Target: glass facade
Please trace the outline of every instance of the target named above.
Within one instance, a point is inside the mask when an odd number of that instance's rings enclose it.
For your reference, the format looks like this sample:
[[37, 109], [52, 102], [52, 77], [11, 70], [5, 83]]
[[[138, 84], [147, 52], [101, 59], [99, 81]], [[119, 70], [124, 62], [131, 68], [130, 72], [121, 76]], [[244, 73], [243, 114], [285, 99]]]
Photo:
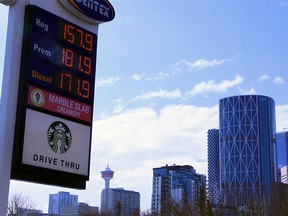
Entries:
[[198, 200], [200, 195], [200, 188], [206, 188], [206, 176], [196, 173], [196, 170], [192, 166], [188, 165], [181, 166], [177, 165], [169, 166], [168, 165], [158, 168], [153, 168], [153, 176], [152, 209], [151, 207], [152, 212], [156, 212], [165, 214], [165, 207], [163, 207], [172, 201], [176, 203], [181, 206], [186, 202], [192, 205], [197, 205]]
[[277, 148], [277, 153], [278, 165], [278, 169], [282, 168], [284, 166], [288, 165], [287, 161], [288, 155], [288, 132], [286, 131], [284, 132], [280, 132], [276, 134]]
[[252, 198], [256, 200], [260, 197], [269, 197], [270, 193], [270, 183], [277, 181], [277, 167], [276, 144], [276, 132], [275, 109], [275, 104], [273, 99], [269, 97], [256, 95], [245, 95], [241, 96], [235, 96], [222, 99], [219, 102], [219, 115], [220, 127], [219, 132], [220, 154], [220, 186], [222, 194], [230, 194], [233, 199], [237, 199], [240, 204], [248, 199]]
[[220, 188], [220, 184], [219, 186], [220, 180], [220, 176], [219, 172], [220, 168], [219, 159], [219, 129], [210, 129], [207, 134], [208, 152], [208, 197], [211, 203], [213, 203], [217, 204], [218, 203]]
[[68, 206], [77, 205], [78, 201], [78, 196], [76, 195], [70, 195], [70, 193], [68, 192], [59, 192], [56, 194], [50, 194], [49, 197], [49, 206], [48, 213], [51, 214], [60, 215], [60, 210], [62, 206]]

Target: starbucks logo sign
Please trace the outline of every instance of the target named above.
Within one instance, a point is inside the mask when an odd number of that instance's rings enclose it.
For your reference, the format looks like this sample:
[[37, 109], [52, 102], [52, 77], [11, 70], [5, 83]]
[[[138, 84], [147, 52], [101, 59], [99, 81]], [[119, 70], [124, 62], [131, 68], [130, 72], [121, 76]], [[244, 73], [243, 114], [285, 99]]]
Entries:
[[49, 127], [47, 133], [47, 138], [48, 144], [52, 151], [56, 152], [54, 153], [60, 152], [60, 154], [63, 154], [67, 152], [71, 146], [72, 142], [72, 135], [70, 130], [66, 124], [60, 121], [54, 121]]

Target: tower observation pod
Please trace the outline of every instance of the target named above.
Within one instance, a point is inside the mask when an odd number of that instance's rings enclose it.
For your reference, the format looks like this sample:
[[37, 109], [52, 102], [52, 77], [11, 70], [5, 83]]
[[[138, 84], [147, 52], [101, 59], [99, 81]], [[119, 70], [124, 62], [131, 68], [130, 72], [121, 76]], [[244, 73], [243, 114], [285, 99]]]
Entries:
[[109, 189], [110, 180], [113, 178], [114, 173], [115, 172], [111, 170], [108, 165], [107, 166], [104, 171], [101, 171], [101, 176], [105, 181], [105, 189]]

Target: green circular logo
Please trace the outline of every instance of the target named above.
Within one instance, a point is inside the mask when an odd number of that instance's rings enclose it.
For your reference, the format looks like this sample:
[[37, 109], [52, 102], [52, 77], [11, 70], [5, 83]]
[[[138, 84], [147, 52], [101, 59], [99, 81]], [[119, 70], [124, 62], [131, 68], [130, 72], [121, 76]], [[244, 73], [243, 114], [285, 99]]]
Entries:
[[72, 135], [70, 130], [66, 124], [60, 121], [54, 121], [49, 127], [47, 133], [47, 139], [49, 146], [54, 153], [60, 152], [60, 154], [63, 154], [67, 152], [71, 146], [72, 142]]

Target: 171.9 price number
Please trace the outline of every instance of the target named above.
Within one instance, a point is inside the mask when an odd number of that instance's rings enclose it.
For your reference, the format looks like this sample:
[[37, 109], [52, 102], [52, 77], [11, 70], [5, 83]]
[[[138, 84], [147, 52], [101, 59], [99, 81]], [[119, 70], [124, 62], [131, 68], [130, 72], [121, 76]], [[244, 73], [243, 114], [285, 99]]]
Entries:
[[93, 93], [91, 90], [93, 90], [93, 85], [92, 87], [91, 82], [78, 76], [73, 75], [73, 74], [61, 71], [56, 70], [55, 73], [54, 79], [55, 81], [54, 85], [56, 88], [73, 95], [86, 99], [90, 99]]

